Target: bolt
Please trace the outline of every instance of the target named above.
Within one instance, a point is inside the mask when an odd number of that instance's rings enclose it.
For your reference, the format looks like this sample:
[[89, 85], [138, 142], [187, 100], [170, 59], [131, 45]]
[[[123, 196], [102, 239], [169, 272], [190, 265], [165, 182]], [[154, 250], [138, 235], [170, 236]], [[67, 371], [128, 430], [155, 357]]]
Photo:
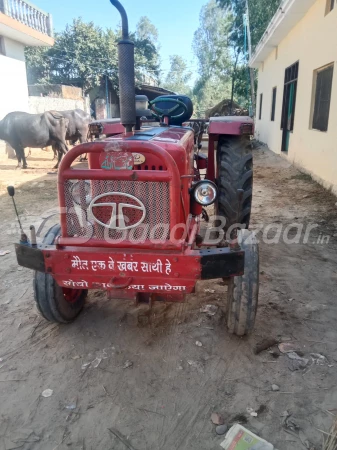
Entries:
[[173, 258], [173, 262], [178, 262], [178, 258], [174, 257], [176, 258]]
[[66, 259], [68, 259], [69, 258], [69, 254], [65, 254], [64, 257]]
[[198, 262], [199, 262], [199, 258], [195, 258], [195, 261]]
[[52, 272], [52, 268], [50, 267], [48, 267], [47, 270], [48, 273]]
[[66, 270], [67, 273], [70, 273], [71, 271], [70, 267], [69, 269], [68, 267]]
[[175, 278], [176, 277], [179, 277], [179, 273], [175, 272], [177, 273], [174, 273]]
[[45, 252], [45, 257], [48, 258], [50, 257], [50, 253], [48, 251], [46, 254]]

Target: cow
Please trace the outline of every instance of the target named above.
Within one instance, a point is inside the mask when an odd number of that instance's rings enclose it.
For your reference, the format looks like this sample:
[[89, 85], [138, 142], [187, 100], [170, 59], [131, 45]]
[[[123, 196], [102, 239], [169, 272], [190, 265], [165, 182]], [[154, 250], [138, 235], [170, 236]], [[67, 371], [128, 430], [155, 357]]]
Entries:
[[[70, 142], [73, 146], [79, 139], [80, 143], [87, 142], [88, 136], [89, 124], [91, 120], [90, 115], [83, 111], [84, 110], [77, 109], [73, 110], [58, 111], [62, 116], [69, 120], [66, 135], [66, 140]], [[57, 148], [53, 145], [54, 157], [56, 157], [57, 152]]]
[[25, 147], [37, 148], [41, 148], [52, 145], [57, 151], [58, 157], [57, 164], [53, 167], [57, 169], [62, 157], [68, 150], [66, 143], [66, 134], [69, 120], [56, 111], [48, 111], [41, 114], [31, 114], [24, 112], [17, 111], [7, 114], [0, 122], [0, 138], [10, 144], [15, 151], [18, 161], [18, 167], [21, 167], [22, 160], [22, 168], [28, 168], [24, 151]]

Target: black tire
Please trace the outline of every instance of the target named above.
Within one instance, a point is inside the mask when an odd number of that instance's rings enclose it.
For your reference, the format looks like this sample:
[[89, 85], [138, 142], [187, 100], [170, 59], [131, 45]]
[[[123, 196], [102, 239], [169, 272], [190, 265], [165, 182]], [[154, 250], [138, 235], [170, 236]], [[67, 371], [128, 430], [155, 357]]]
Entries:
[[228, 287], [227, 325], [230, 333], [239, 336], [243, 336], [252, 332], [254, 327], [258, 304], [259, 282], [259, 248], [255, 236], [247, 230], [239, 230], [238, 237], [241, 247], [245, 252], [244, 275], [235, 277], [230, 279]]
[[[217, 153], [217, 182], [219, 190], [219, 194], [217, 206], [217, 215], [224, 217], [227, 221], [223, 231], [227, 231], [233, 225], [237, 223], [241, 224], [243, 228], [248, 228], [250, 220], [252, 200], [253, 178], [253, 163], [251, 143], [247, 136], [237, 136], [228, 135], [224, 136], [220, 136]], [[238, 191], [239, 189], [244, 191], [241, 206], [239, 204]]]
[[[42, 316], [47, 320], [51, 322], [62, 323], [70, 323], [76, 318], [83, 308], [88, 291], [87, 290], [65, 289], [59, 286], [50, 274], [35, 271], [33, 284], [34, 290], [34, 296], [37, 307]], [[43, 241], [43, 244], [48, 245], [53, 245], [55, 238], [60, 232], [60, 226], [55, 224], [47, 233]]]

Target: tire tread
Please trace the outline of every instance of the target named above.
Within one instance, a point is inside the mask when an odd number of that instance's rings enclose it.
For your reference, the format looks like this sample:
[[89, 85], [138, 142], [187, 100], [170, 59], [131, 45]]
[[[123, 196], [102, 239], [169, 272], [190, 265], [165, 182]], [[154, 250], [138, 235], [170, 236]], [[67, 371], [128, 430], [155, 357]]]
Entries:
[[[218, 172], [218, 184], [219, 192], [218, 209], [217, 214], [226, 218], [225, 232], [238, 221], [247, 228], [249, 227], [252, 201], [253, 183], [253, 162], [251, 145], [248, 139], [244, 136], [221, 136], [219, 142], [217, 154]], [[238, 215], [238, 197], [237, 193], [238, 189], [243, 189], [244, 193], [241, 206], [241, 210]]]

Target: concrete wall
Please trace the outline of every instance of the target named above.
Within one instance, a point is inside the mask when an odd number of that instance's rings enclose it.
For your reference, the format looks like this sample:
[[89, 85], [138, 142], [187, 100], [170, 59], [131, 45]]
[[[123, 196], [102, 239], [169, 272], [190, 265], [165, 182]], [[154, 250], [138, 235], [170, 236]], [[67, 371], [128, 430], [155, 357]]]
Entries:
[[83, 98], [79, 100], [59, 98], [60, 97], [35, 97], [31, 96], [29, 99], [29, 112], [33, 114], [43, 113], [43, 112], [51, 110], [61, 111], [63, 110], [80, 109], [90, 113], [89, 97]]
[[[24, 111], [28, 112], [28, 95], [24, 49], [24, 45], [7, 38], [3, 38], [3, 48], [5, 55], [0, 55], [0, 120], [10, 112], [15, 111]], [[8, 147], [5, 142], [0, 140], [0, 154], [4, 154], [8, 153]]]
[[[317, 0], [305, 16], [279, 45], [277, 49], [273, 49], [268, 57], [259, 69], [259, 77], [257, 99], [256, 137], [267, 144], [272, 151], [280, 154], [282, 141], [281, 120], [285, 69], [299, 60], [299, 70], [294, 127], [290, 137], [289, 152], [284, 156], [290, 161], [312, 174], [315, 179], [337, 194], [337, 49], [337, 7], [326, 15], [326, 0]], [[334, 63], [334, 71], [328, 132], [322, 132], [311, 128], [315, 75], [316, 70], [330, 63]], [[277, 86], [277, 92], [275, 121], [271, 122], [272, 89]], [[259, 102], [261, 93], [263, 93], [263, 102], [262, 119], [259, 121]]]
[[5, 55], [0, 55], [0, 120], [9, 112], [17, 110], [22, 111], [28, 111], [28, 93], [26, 75], [26, 70], [24, 54], [24, 46], [9, 39], [4, 38]]
[[28, 88], [29, 92], [29, 96], [41, 96], [56, 97], [60, 97], [66, 99], [81, 100], [83, 96], [82, 89], [77, 87], [71, 86], [62, 85], [58, 84], [44, 85], [34, 84], [36, 85], [29, 85]]

